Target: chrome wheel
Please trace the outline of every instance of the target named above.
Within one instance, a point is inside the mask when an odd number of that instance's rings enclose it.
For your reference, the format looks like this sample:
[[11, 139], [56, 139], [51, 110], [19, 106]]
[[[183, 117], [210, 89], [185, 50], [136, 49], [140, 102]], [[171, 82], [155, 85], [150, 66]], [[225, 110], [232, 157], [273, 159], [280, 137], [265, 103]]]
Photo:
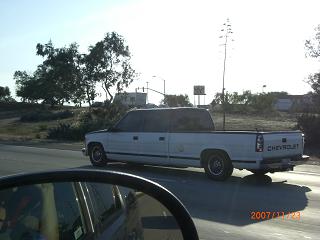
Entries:
[[224, 169], [224, 163], [223, 159], [217, 156], [214, 156], [210, 158], [207, 163], [208, 163], [208, 169], [212, 175], [221, 175], [223, 173]]
[[93, 146], [91, 153], [91, 157], [92, 161], [97, 162], [95, 163], [100, 163], [103, 159], [103, 154], [102, 150], [100, 146]]

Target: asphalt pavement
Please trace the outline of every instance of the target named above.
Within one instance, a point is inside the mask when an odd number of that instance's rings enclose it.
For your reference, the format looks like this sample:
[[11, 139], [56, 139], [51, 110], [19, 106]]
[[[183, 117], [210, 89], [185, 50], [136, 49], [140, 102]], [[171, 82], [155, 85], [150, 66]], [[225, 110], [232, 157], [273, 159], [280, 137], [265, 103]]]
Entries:
[[[121, 171], [135, 174], [145, 177], [161, 184], [177, 195], [189, 211], [195, 223], [201, 239], [320, 239], [320, 166], [304, 165], [296, 167], [294, 171], [270, 174], [259, 178], [253, 176], [250, 172], [235, 170], [231, 178], [224, 182], [215, 182], [207, 178], [202, 169], [191, 168], [183, 169], [148, 166], [133, 166], [125, 164], [110, 164], [106, 169]], [[0, 176], [18, 173], [78, 167], [85, 168], [92, 168], [88, 159], [79, 151], [8, 145], [0, 144]]]

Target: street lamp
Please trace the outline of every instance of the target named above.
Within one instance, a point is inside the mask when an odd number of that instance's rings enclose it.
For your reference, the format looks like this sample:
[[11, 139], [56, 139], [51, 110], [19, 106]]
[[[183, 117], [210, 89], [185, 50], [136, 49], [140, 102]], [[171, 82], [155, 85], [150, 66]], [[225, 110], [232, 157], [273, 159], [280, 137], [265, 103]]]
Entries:
[[151, 77], [155, 78], [159, 78], [164, 81], [164, 86], [163, 93], [164, 97], [166, 95], [165, 90], [165, 79], [164, 79], [161, 77], [155, 75]]

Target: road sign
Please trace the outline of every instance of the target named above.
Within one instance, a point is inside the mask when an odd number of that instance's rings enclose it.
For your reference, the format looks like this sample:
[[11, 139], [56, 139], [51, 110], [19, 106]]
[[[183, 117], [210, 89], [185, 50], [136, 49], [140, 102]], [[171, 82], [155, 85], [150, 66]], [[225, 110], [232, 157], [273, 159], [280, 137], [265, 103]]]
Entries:
[[199, 85], [195, 85], [194, 88], [194, 95], [206, 95], [205, 92], [205, 86]]

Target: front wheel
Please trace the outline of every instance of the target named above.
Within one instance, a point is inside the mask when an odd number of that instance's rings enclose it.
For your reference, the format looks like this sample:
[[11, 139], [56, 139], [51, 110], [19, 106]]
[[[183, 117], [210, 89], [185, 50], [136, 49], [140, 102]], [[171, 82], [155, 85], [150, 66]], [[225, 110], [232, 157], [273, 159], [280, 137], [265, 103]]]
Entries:
[[233, 166], [229, 158], [226, 154], [219, 152], [215, 152], [210, 154], [209, 154], [205, 161], [204, 162], [204, 167], [206, 175], [210, 178], [214, 180], [220, 181], [224, 181], [225, 180], [232, 175], [233, 170]]
[[95, 144], [90, 147], [89, 152], [90, 160], [93, 166], [100, 166], [98, 167], [105, 166], [107, 163], [107, 159], [102, 145], [100, 144]]

